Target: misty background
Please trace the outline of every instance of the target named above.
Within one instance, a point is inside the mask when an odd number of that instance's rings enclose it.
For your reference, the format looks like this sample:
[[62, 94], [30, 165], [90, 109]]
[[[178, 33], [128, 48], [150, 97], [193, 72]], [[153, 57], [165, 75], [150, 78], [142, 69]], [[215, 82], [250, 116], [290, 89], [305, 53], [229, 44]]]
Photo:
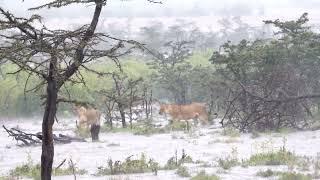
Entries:
[[[295, 19], [305, 12], [309, 12], [310, 24], [318, 26], [320, 19], [320, 13], [318, 10], [320, 6], [320, 1], [314, 0], [303, 1], [295, 0], [258, 0], [254, 1], [250, 0], [226, 0], [222, 2], [218, 0], [190, 0], [186, 1], [182, 0], [162, 0], [163, 4], [157, 4], [149, 3], [144, 0], [112, 0], [107, 2], [107, 6], [103, 9], [102, 18], [100, 24], [100, 28], [107, 31], [110, 24], [115, 28], [123, 29], [130, 26], [130, 31], [137, 32], [141, 27], [150, 25], [153, 21], [158, 21], [163, 23], [166, 28], [176, 23], [177, 19], [192, 22], [202, 31], [217, 31], [223, 27], [218, 21], [222, 19], [230, 19], [234, 17], [240, 17], [244, 22], [253, 27], [258, 27], [263, 25], [262, 20], [279, 18], [282, 19]], [[83, 5], [75, 5], [57, 9], [46, 9], [38, 11], [27, 11], [28, 8], [43, 4], [46, 0], [25, 0], [24, 2], [20, 0], [1, 0], [1, 5], [19, 15], [28, 15], [35, 13], [42, 15], [47, 26], [57, 28], [65, 28], [86, 22], [89, 22], [90, 16], [93, 12], [93, 6]]]

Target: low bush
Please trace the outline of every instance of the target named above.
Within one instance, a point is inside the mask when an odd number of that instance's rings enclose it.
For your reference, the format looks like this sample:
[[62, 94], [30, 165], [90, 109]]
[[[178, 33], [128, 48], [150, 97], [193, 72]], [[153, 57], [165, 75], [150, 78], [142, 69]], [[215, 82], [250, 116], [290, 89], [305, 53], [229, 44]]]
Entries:
[[[40, 180], [40, 172], [41, 168], [40, 164], [34, 164], [32, 160], [29, 157], [27, 163], [25, 163], [9, 171], [9, 177], [12, 177], [14, 180], [15, 178], [24, 177], [31, 178], [35, 180]], [[52, 175], [55, 176], [72, 175], [73, 173], [78, 174], [85, 174], [88, 172], [87, 171], [83, 169], [79, 169], [73, 166], [69, 163], [69, 165], [67, 168], [63, 168], [53, 169]]]
[[290, 172], [284, 172], [283, 174], [282, 172], [279, 178], [279, 180], [312, 180], [311, 176], [305, 175], [300, 173]]
[[136, 159], [132, 159], [132, 156], [128, 157], [124, 162], [118, 161], [114, 161], [111, 159], [108, 160], [108, 164], [107, 167], [99, 167], [98, 170], [97, 175], [110, 175], [125, 174], [144, 173], [148, 172], [152, 172], [156, 174], [159, 168], [159, 164], [152, 159], [147, 160], [146, 156], [143, 154], [141, 154], [140, 158]]
[[214, 175], [210, 175], [206, 174], [206, 172], [204, 171], [199, 172], [196, 176], [195, 176], [190, 179], [193, 180], [219, 180], [220, 178], [218, 176]]
[[190, 173], [188, 171], [187, 167], [183, 166], [181, 166], [177, 169], [176, 174], [177, 174], [182, 177], [190, 177]]
[[221, 134], [223, 136], [235, 137], [239, 137], [240, 135], [240, 134], [239, 130], [229, 127], [225, 127], [227, 128], [224, 128]]
[[275, 151], [277, 152], [260, 153], [253, 155], [248, 160], [243, 163], [245, 163], [252, 166], [265, 165], [287, 165], [297, 160], [297, 156], [293, 155], [295, 154], [289, 151], [285, 150], [280, 149], [282, 150]]
[[182, 154], [180, 158], [178, 158], [177, 151], [176, 151], [175, 155], [170, 158], [169, 159], [164, 167], [165, 170], [171, 170], [179, 168], [179, 167], [185, 163], [193, 163], [193, 162], [192, 158], [188, 155], [186, 154], [184, 150], [182, 150]]
[[268, 169], [265, 171], [261, 171], [257, 172], [256, 176], [257, 175], [258, 176], [265, 177], [269, 177], [274, 176], [279, 174], [280, 173], [270, 170], [272, 169]]
[[230, 169], [232, 167], [236, 166], [240, 164], [237, 159], [229, 157], [222, 159], [221, 157], [218, 161], [219, 166], [226, 170]]

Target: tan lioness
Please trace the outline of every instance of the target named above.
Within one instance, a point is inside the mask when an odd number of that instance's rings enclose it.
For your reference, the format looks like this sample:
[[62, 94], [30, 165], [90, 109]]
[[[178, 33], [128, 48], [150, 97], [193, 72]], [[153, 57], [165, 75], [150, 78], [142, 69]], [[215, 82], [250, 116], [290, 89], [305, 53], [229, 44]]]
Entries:
[[[92, 125], [100, 125], [101, 112], [100, 111], [93, 108], [86, 108], [82, 106], [75, 106], [75, 109], [77, 113], [77, 115], [79, 119], [79, 127], [84, 127], [89, 128], [91, 124]], [[77, 125], [78, 127], [78, 124]]]
[[193, 103], [185, 105], [167, 104], [161, 104], [159, 114], [161, 115], [165, 113], [171, 116], [173, 120], [181, 120], [198, 119], [200, 120], [202, 124], [208, 124], [208, 114], [204, 103]]

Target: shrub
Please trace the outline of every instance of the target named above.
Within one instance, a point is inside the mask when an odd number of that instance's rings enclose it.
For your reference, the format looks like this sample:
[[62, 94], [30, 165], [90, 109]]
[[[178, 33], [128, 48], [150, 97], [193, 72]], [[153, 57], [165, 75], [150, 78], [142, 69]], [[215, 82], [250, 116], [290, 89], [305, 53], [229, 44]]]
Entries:
[[227, 157], [223, 159], [221, 157], [218, 161], [219, 166], [223, 168], [225, 170], [230, 169], [232, 167], [236, 166], [240, 164], [238, 161], [237, 155], [238, 156], [237, 148], [232, 148], [232, 154]]
[[204, 171], [201, 171], [195, 176], [190, 179], [193, 180], [218, 180], [221, 179], [217, 176], [215, 175], [211, 175], [205, 174], [207, 173], [203, 170]]
[[258, 173], [255, 175], [259, 176], [264, 177], [269, 177], [273, 176], [278, 175], [277, 172], [275, 172], [270, 169], [269, 169], [265, 171], [261, 171], [257, 172]]
[[15, 169], [11, 170], [10, 171], [10, 176], [15, 177], [26, 177], [31, 178], [35, 180], [40, 180], [40, 164], [35, 164], [37, 165], [31, 164], [28, 161], [28, 163], [18, 166]]
[[122, 132], [127, 132], [131, 133], [135, 135], [146, 135], [148, 136], [154, 134], [158, 134], [165, 133], [166, 131], [166, 129], [162, 128], [157, 128], [153, 125], [148, 122], [143, 122], [145, 123], [137, 123], [132, 125], [132, 129], [129, 125], [127, 128], [118, 127], [114, 127], [112, 128], [108, 125], [106, 125], [102, 126], [101, 131], [102, 132], [109, 132], [113, 133]]
[[182, 150], [182, 153], [181, 158], [178, 158], [177, 151], [176, 152], [174, 156], [173, 156], [169, 159], [164, 167], [164, 169], [169, 170], [171, 170], [179, 168], [182, 164], [187, 163], [193, 163], [193, 162], [192, 158], [188, 155], [186, 154], [184, 150]]
[[[12, 177], [26, 177], [31, 178], [36, 180], [40, 180], [40, 171], [41, 167], [40, 164], [34, 164], [30, 158], [29, 156], [28, 158], [28, 162], [19, 166], [18, 166], [14, 169], [10, 171], [9, 175]], [[87, 171], [83, 169], [79, 169], [75, 167], [72, 167], [70, 163], [69, 166], [67, 168], [63, 168], [53, 169], [52, 175], [57, 176], [69, 175], [73, 174], [73, 169], [74, 169], [76, 174], [86, 174], [87, 172]]]
[[239, 137], [240, 135], [240, 134], [239, 130], [229, 127], [225, 128], [224, 128], [221, 134], [221, 135], [226, 136], [235, 137]]
[[293, 162], [297, 160], [297, 157], [291, 152], [284, 150], [286, 149], [282, 149], [280, 150], [275, 152], [261, 153], [256, 154], [251, 156], [245, 163], [249, 165], [257, 166], [258, 165], [286, 165]]
[[184, 166], [180, 166], [177, 170], [176, 174], [177, 174], [182, 177], [190, 177], [190, 173], [189, 173], [187, 168]]
[[303, 174], [292, 172], [284, 172], [286, 173], [281, 173], [279, 180], [311, 180], [313, 179], [309, 176]]
[[173, 121], [164, 127], [167, 131], [171, 131], [169, 130], [176, 131], [187, 131], [188, 129], [189, 128], [190, 128], [192, 124], [190, 123], [189, 122], [189, 126], [188, 128], [187, 122], [183, 121], [177, 121], [175, 120]]
[[[131, 133], [135, 135], [146, 135], [148, 136], [154, 134], [159, 134], [166, 133], [172, 131], [183, 131], [187, 130], [187, 126], [186, 122], [178, 121], [174, 121], [170, 124], [169, 124], [164, 127], [155, 127], [152, 123], [151, 125], [150, 120], [140, 123], [136, 123], [131, 126], [133, 127], [128, 126], [127, 128], [118, 127], [114, 127], [112, 128], [107, 124], [102, 126], [101, 128], [101, 132], [109, 132], [113, 133], [122, 132], [127, 132]], [[81, 132], [84, 130], [82, 130], [79, 132], [77, 132], [78, 130], [76, 132], [76, 134], [83, 134], [84, 137], [86, 137], [87, 132]], [[88, 136], [90, 136], [90, 132], [88, 132]], [[192, 125], [190, 124], [189, 124], [190, 126]]]
[[141, 173], [150, 172], [154, 172], [156, 175], [159, 168], [159, 164], [152, 159], [147, 160], [144, 154], [142, 153], [139, 159], [131, 159], [132, 156], [128, 157], [124, 162], [118, 161], [114, 161], [111, 159], [108, 160], [108, 166], [106, 167], [99, 167], [98, 170], [97, 175], [109, 175], [126, 174]]
[[237, 159], [229, 157], [228, 157], [224, 159], [221, 159], [221, 157], [218, 161], [219, 166], [226, 170], [231, 168], [232, 167], [239, 165], [239, 163]]

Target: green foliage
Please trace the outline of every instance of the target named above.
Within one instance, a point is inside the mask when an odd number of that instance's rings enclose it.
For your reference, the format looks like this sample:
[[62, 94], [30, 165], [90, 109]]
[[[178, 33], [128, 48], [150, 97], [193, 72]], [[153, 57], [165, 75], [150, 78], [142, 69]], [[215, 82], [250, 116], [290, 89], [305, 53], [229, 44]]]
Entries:
[[195, 176], [190, 179], [192, 180], [219, 180], [220, 178], [218, 176], [214, 175], [208, 175], [204, 170], [202, 171], [201, 171]]
[[[6, 73], [13, 72], [17, 70], [16, 66], [12, 64], [7, 64], [1, 67], [1, 72], [4, 76], [0, 76], [0, 114], [7, 116], [30, 116], [36, 114], [41, 113], [43, 108], [41, 98], [40, 100], [40, 95], [44, 93], [43, 88], [40, 88], [37, 93], [31, 92], [27, 93], [24, 97], [24, 86], [28, 77], [28, 73], [21, 72], [17, 75], [6, 75]], [[65, 97], [69, 97], [72, 99], [83, 101], [94, 102], [93, 104], [100, 106], [102, 102], [101, 98], [98, 98], [96, 93], [92, 92], [103, 89], [107, 90], [113, 88], [113, 82], [110, 76], [102, 77], [98, 77], [97, 75], [82, 69], [79, 70], [82, 75], [87, 86], [80, 84], [74, 84], [68, 81], [61, 90], [60, 94]], [[122, 66], [123, 72], [132, 78], [137, 79], [141, 77], [148, 77], [152, 71], [143, 61], [135, 59], [122, 59]], [[114, 63], [106, 62], [108, 63], [99, 63], [90, 65], [89, 67], [98, 71], [110, 72], [120, 71]], [[40, 82], [37, 77], [31, 76], [28, 82], [27, 90], [33, 88], [39, 84]], [[70, 111], [69, 104], [60, 103], [59, 106], [59, 113], [64, 115], [63, 111]]]
[[154, 134], [158, 134], [165, 133], [165, 130], [161, 128], [157, 128], [153, 126], [137, 126], [134, 130], [133, 134], [136, 135], [146, 135], [148, 136]]
[[[231, 109], [228, 109], [226, 116], [225, 124], [229, 123], [242, 131], [261, 130], [275, 130], [284, 127], [292, 126], [295, 128], [299, 128], [309, 124], [305, 119], [310, 119], [319, 100], [312, 99], [315, 101], [306, 105], [302, 105], [306, 100], [299, 101], [293, 100], [289, 103], [284, 101], [278, 104], [277, 100], [283, 101], [289, 97], [295, 97], [303, 95], [314, 94], [318, 92], [318, 81], [320, 64], [318, 60], [320, 49], [319, 33], [315, 32], [307, 25], [308, 19], [307, 14], [303, 14], [298, 20], [292, 21], [265, 21], [268, 25], [269, 23], [280, 30], [275, 34], [275, 38], [271, 39], [250, 41], [244, 39], [237, 44], [231, 42], [227, 42], [214, 52], [210, 60], [215, 67], [217, 72], [217, 79], [221, 79], [222, 83], [220, 83], [225, 89], [226, 100]], [[278, 92], [281, 88], [281, 93]], [[232, 102], [228, 101], [232, 99]]]
[[194, 67], [199, 66], [204, 67], [208, 67], [212, 66], [212, 65], [209, 60], [212, 54], [212, 51], [198, 51], [194, 53], [193, 52], [192, 56], [191, 56], [186, 60]]
[[80, 169], [76, 167], [73, 167], [70, 165], [66, 168], [62, 168], [54, 169], [53, 174], [55, 176], [59, 176], [72, 175], [73, 173], [73, 168], [74, 168], [75, 174], [82, 175], [87, 173], [87, 170], [83, 169]]
[[9, 75], [6, 73], [11, 73], [17, 71], [17, 67], [12, 64], [7, 64], [1, 68], [1, 73], [5, 75], [0, 76], [0, 114], [6, 116], [17, 116], [21, 115], [30, 116], [35, 114], [41, 110], [41, 102], [38, 96], [42, 89], [39, 89], [39, 92], [35, 93], [34, 92], [30, 92], [26, 94], [24, 92], [25, 89], [28, 90], [36, 87], [39, 82], [38, 78], [34, 76], [30, 76], [27, 84], [25, 83], [28, 78], [28, 73], [21, 72], [16, 75]]
[[151, 125], [151, 120], [147, 120], [141, 123], [138, 123], [134, 126], [132, 127], [133, 133], [133, 134], [138, 135], [146, 135], [148, 136], [154, 134], [159, 134], [167, 132], [164, 130], [166, 129], [160, 128], [155, 127], [152, 123]]
[[159, 168], [159, 164], [152, 159], [147, 160], [146, 156], [142, 153], [139, 159], [131, 159], [131, 156], [127, 158], [124, 162], [118, 161], [114, 161], [111, 159], [108, 160], [108, 166], [106, 167], [99, 167], [98, 170], [97, 175], [101, 176], [103, 175], [107, 175], [126, 174], [139, 173], [152, 172], [156, 174]]
[[230, 169], [232, 167], [236, 166], [240, 164], [237, 159], [230, 157], [229, 157], [222, 159], [221, 157], [218, 161], [219, 166], [226, 170]]
[[191, 157], [192, 156], [187, 155], [183, 149], [181, 157], [179, 158], [176, 151], [175, 155], [170, 158], [169, 159], [164, 167], [165, 170], [171, 170], [176, 169], [183, 165], [185, 163], [193, 163], [193, 161]]
[[20, 166], [18, 166], [14, 169], [10, 171], [10, 176], [17, 177], [25, 177], [32, 178], [36, 180], [40, 180], [40, 164], [36, 164], [36, 165], [28, 163]]
[[167, 42], [164, 46], [164, 51], [158, 54], [153, 62], [149, 63], [150, 67], [155, 70], [154, 76], [158, 86], [163, 89], [166, 89], [167, 93], [166, 98], [173, 99], [175, 103], [183, 104], [187, 102], [188, 98], [187, 96], [187, 92], [189, 81], [190, 70], [192, 67], [190, 63], [186, 60], [192, 55], [193, 42], [184, 40], [178, 41], [171, 41]]
[[101, 129], [101, 132], [115, 133], [122, 132], [126, 132], [131, 133], [135, 135], [144, 135], [149, 136], [153, 134], [159, 134], [167, 132], [168, 131], [164, 128], [158, 128], [151, 124], [147, 122], [142, 122], [144, 123], [136, 123], [132, 124], [132, 127], [128, 126], [127, 128], [118, 127], [114, 127], [112, 128], [108, 125], [103, 125]]
[[[166, 125], [165, 129], [175, 131], [186, 131], [188, 127], [187, 126], [187, 122], [175, 120], [174, 120], [171, 122], [167, 125]], [[189, 123], [189, 126], [193, 125]]]
[[299, 173], [293, 172], [284, 172], [286, 173], [281, 173], [279, 180], [312, 180], [312, 178], [310, 176]]
[[269, 177], [273, 176], [278, 175], [278, 172], [273, 171], [270, 169], [265, 170], [267, 171], [261, 171], [257, 172], [256, 176], [257, 175], [258, 176], [265, 177]]
[[248, 161], [243, 162], [245, 163], [252, 166], [265, 165], [287, 165], [290, 163], [297, 161], [297, 156], [293, 155], [295, 154], [291, 152], [284, 149], [280, 149], [282, 150], [274, 151], [276, 152], [260, 153], [256, 154], [251, 156]]
[[0, 180], [15, 180], [15, 178], [10, 176], [0, 176]]
[[226, 127], [228, 128], [224, 128], [221, 134], [221, 135], [225, 136], [234, 137], [239, 137], [240, 135], [240, 134], [239, 130], [235, 129], [231, 127]]
[[177, 174], [182, 177], [190, 177], [190, 173], [188, 171], [187, 167], [183, 166], [181, 166], [177, 169], [176, 174]]
[[[9, 172], [9, 177], [26, 177], [31, 178], [36, 180], [40, 180], [40, 168], [41, 170], [40, 164], [34, 164], [34, 162], [32, 161], [30, 156], [28, 156], [28, 160], [27, 162], [23, 164], [18, 166]], [[63, 168], [61, 167], [57, 169], [53, 169], [53, 173], [51, 173], [55, 176], [72, 175], [73, 173], [74, 170], [75, 172], [75, 174], [81, 174], [79, 175], [86, 174], [87, 172], [87, 171], [83, 169], [78, 169], [78, 168], [73, 166], [73, 168], [70, 163], [69, 166], [67, 168]]]
[[[122, 132], [126, 132], [131, 133], [135, 135], [144, 135], [149, 136], [154, 134], [158, 134], [167, 133], [171, 131], [187, 131], [187, 126], [186, 122], [178, 121], [174, 121], [164, 127], [156, 127], [152, 124], [151, 124], [150, 120], [147, 120], [142, 122], [137, 123], [133, 123], [132, 126], [133, 127], [129, 126], [126, 128], [119, 127], [115, 127], [111, 128], [108, 124], [103, 125], [101, 128], [101, 132], [114, 133]], [[88, 133], [91, 133], [81, 129], [76, 129], [76, 133], [82, 137], [87, 137]], [[191, 126], [190, 122], [188, 126]]]

